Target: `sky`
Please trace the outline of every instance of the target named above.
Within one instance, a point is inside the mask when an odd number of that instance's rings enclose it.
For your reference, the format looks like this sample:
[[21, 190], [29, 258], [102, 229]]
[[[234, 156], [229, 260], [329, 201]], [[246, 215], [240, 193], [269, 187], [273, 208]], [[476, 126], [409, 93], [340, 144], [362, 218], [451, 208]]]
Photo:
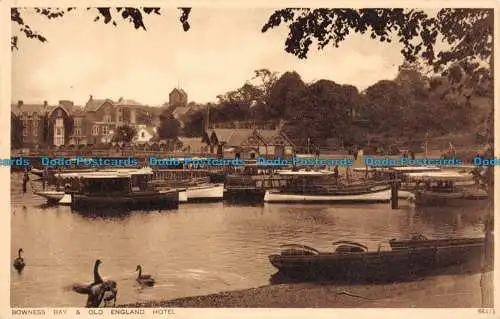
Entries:
[[[17, 50], [12, 52], [12, 101], [22, 100], [26, 103], [41, 103], [45, 100], [54, 105], [60, 100], [72, 100], [78, 105], [84, 105], [91, 94], [96, 98], [110, 98], [116, 100], [121, 97], [134, 100], [149, 105], [160, 105], [168, 101], [168, 94], [174, 87], [181, 87], [187, 92], [189, 101], [200, 103], [215, 102], [217, 96], [238, 88], [253, 77], [255, 70], [264, 68], [281, 73], [288, 71], [297, 71], [306, 83], [326, 79], [342, 84], [351, 84], [362, 90], [382, 79], [393, 79], [403, 60], [398, 42], [384, 43], [371, 40], [369, 35], [353, 35], [340, 44], [339, 48], [319, 50], [312, 46], [308, 58], [303, 60], [285, 52], [284, 45], [289, 30], [284, 25], [264, 33], [260, 32], [273, 10], [268, 8], [193, 8], [189, 20], [192, 29], [185, 33], [179, 21], [180, 11], [174, 8], [163, 9], [162, 16], [147, 16], [145, 20], [147, 31], [134, 29], [131, 24], [119, 18], [117, 27], [94, 21], [95, 13], [81, 9], [71, 12], [62, 18], [50, 20], [29, 11], [23, 11], [25, 22], [49, 39], [46, 43], [20, 37]], [[14, 23], [12, 34], [19, 34]]]

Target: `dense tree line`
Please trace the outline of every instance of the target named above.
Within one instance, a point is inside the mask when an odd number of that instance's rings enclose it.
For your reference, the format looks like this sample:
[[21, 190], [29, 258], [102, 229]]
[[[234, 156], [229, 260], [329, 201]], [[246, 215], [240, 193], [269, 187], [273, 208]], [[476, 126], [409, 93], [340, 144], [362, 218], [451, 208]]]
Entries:
[[[277, 125], [281, 120], [284, 124], [284, 129], [295, 141], [299, 145], [304, 145], [308, 139], [318, 145], [330, 138], [338, 138], [346, 145], [369, 143], [371, 137], [376, 136], [378, 140], [402, 140], [423, 139], [425, 135], [438, 136], [443, 134], [468, 132], [472, 129], [476, 130], [485, 121], [491, 109], [491, 105], [479, 105], [475, 102], [485, 94], [480, 91], [471, 91], [465, 96], [451, 91], [452, 85], [447, 77], [425, 77], [417, 64], [406, 62], [401, 66], [398, 74], [394, 80], [382, 80], [372, 85], [362, 92], [352, 85], [341, 85], [329, 80], [320, 80], [313, 83], [305, 83], [297, 72], [286, 72], [270, 81], [263, 80], [260, 84], [245, 83], [241, 88], [219, 96], [217, 104], [199, 108], [188, 114], [183, 133], [190, 136], [200, 136], [203, 132], [205, 120], [208, 115], [211, 123], [227, 123], [239, 121], [262, 124], [272, 121]], [[261, 79], [263, 74], [276, 74], [267, 70], [260, 70], [255, 72]]]

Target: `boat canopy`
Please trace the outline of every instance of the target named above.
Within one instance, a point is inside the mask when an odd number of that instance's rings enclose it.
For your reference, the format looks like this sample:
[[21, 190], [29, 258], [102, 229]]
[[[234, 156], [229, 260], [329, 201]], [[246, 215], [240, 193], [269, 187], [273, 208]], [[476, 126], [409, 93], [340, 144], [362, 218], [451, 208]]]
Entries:
[[352, 241], [344, 240], [340, 240], [342, 241], [337, 241], [332, 243], [332, 245], [342, 245], [340, 244], [351, 245], [361, 247], [365, 249], [366, 250], [368, 250], [368, 247], [362, 244]]
[[352, 168], [353, 171], [358, 172], [365, 172], [368, 170], [369, 172], [376, 171], [388, 171], [391, 169], [388, 167], [376, 167], [368, 166], [366, 167], [362, 167]]
[[95, 179], [108, 180], [129, 179], [130, 179], [131, 176], [129, 175], [109, 174], [105, 175], [104, 174], [102, 175], [93, 175], [83, 176], [80, 178], [85, 179], [90, 179], [97, 180]]
[[142, 169], [114, 169], [116, 170], [108, 169], [99, 171], [89, 172], [80, 172], [64, 173], [56, 174], [56, 177], [67, 178], [93, 178], [97, 177], [97, 178], [105, 176], [118, 176], [123, 177], [121, 176], [130, 177], [136, 175], [153, 175], [153, 172], [151, 168], [144, 168]]
[[420, 172], [435, 171], [439, 171], [442, 169], [436, 166], [403, 166], [401, 167], [392, 167], [391, 170], [392, 170], [400, 172]]
[[296, 176], [317, 176], [332, 175], [335, 173], [334, 172], [326, 170], [314, 171], [309, 171], [301, 170], [297, 171], [285, 170], [279, 170], [278, 169], [277, 174], [281, 175]]

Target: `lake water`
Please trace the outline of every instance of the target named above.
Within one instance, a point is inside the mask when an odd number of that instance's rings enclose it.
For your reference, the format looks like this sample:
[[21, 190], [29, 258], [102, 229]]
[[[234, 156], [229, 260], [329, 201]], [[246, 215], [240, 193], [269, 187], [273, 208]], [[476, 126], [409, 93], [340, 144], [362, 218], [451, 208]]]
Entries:
[[[118, 281], [118, 304], [152, 300], [169, 299], [256, 287], [269, 284], [270, 276], [276, 272], [266, 257], [277, 250], [280, 244], [293, 243], [309, 245], [321, 250], [332, 250], [332, 241], [347, 239], [366, 244], [371, 249], [376, 249], [381, 241], [387, 246], [390, 238], [407, 238], [411, 232], [419, 232], [431, 238], [441, 238], [483, 235], [482, 212], [453, 208], [438, 208], [427, 210], [416, 210], [402, 202], [399, 210], [391, 210], [389, 204], [376, 204], [351, 206], [313, 205], [238, 205], [223, 203], [197, 204], [181, 204], [177, 210], [148, 212], [136, 211], [119, 217], [107, 218], [90, 217], [74, 212], [68, 207], [59, 206], [45, 207], [44, 200], [31, 193], [31, 187], [23, 197], [21, 191], [19, 174], [13, 174], [11, 199], [12, 257], [16, 257], [18, 248], [23, 248], [26, 267], [20, 275], [12, 268], [11, 277], [11, 307], [84, 307], [87, 298], [70, 290], [72, 284], [92, 281], [94, 260], [101, 259], [103, 263], [100, 268], [101, 276]], [[137, 264], [142, 264], [143, 272], [153, 275], [157, 283], [153, 288], [139, 288], [135, 281]]]

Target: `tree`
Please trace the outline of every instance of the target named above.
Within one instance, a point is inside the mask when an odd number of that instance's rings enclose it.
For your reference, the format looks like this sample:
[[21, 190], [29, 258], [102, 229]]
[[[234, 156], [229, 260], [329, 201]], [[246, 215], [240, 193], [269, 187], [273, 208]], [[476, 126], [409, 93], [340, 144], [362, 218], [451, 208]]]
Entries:
[[11, 113], [11, 148], [18, 149], [22, 147], [22, 138], [23, 126], [21, 121], [15, 114]]
[[212, 109], [211, 113], [211, 120], [214, 122], [239, 121], [244, 121], [250, 119], [252, 116], [252, 108], [261, 100], [262, 94], [259, 88], [249, 83], [245, 83], [242, 87], [236, 90], [228, 92], [225, 94], [217, 96], [218, 100], [218, 106]]
[[114, 133], [112, 140], [112, 142], [117, 142], [130, 143], [136, 135], [137, 133], [136, 129], [134, 127], [127, 125], [124, 125], [117, 127]]
[[284, 129], [289, 136], [299, 145], [305, 145], [309, 139], [316, 144], [322, 144], [327, 138], [332, 137], [346, 138], [348, 130], [352, 125], [350, 114], [352, 108], [357, 108], [357, 104], [359, 100], [359, 93], [355, 87], [347, 85], [340, 85], [334, 82], [327, 80], [320, 80], [308, 86], [303, 92], [302, 97], [296, 102], [301, 108], [296, 108], [296, 112], [290, 112], [290, 118], [285, 125]]
[[42, 118], [42, 132], [43, 142], [45, 146], [49, 146], [49, 147], [53, 145], [53, 124], [50, 120], [49, 115], [48, 113], [45, 113]]
[[205, 108], [201, 108], [194, 111], [188, 113], [186, 120], [182, 129], [183, 135], [189, 137], [197, 137], [202, 135], [205, 129], [205, 124], [208, 110]]
[[64, 143], [66, 144], [69, 140], [70, 137], [73, 132], [74, 126], [74, 122], [72, 118], [68, 116], [65, 116], [64, 119], [64, 136], [65, 140]]
[[[423, 60], [435, 73], [440, 72], [449, 78], [455, 91], [463, 93], [469, 90], [475, 91], [486, 85], [490, 86], [487, 92], [493, 106], [493, 71], [494, 67], [493, 50], [493, 9], [454, 9], [446, 8], [440, 10], [436, 17], [431, 17], [421, 10], [396, 9], [284, 9], [275, 11], [261, 30], [265, 32], [284, 23], [288, 25], [290, 31], [284, 49], [300, 58], [306, 58], [311, 44], [316, 41], [320, 50], [330, 44], [337, 47], [351, 32], [365, 34], [369, 31], [371, 38], [384, 42], [392, 42], [391, 36], [395, 36], [403, 45], [401, 52], [408, 62]], [[487, 167], [485, 175], [481, 175], [491, 199], [493, 199], [493, 168]], [[482, 285], [484, 273], [481, 282], [483, 298], [483, 307], [492, 307], [492, 282], [487, 289]], [[492, 151], [493, 133], [493, 108], [487, 120], [487, 135]], [[486, 227], [485, 251], [492, 251], [487, 248], [492, 245], [491, 227]], [[438, 51], [436, 43], [439, 34], [450, 45]], [[493, 210], [489, 208], [487, 223], [493, 225]]]
[[295, 72], [285, 72], [272, 86], [268, 95], [267, 102], [263, 111], [265, 118], [291, 118], [298, 110], [301, 106], [299, 102], [308, 87], [306, 85], [302, 80], [299, 74]]
[[171, 140], [175, 139], [179, 136], [180, 122], [176, 119], [175, 118], [172, 113], [166, 110], [164, 113], [160, 115], [160, 125], [158, 129], [158, 134], [160, 139], [164, 139]]
[[[86, 8], [86, 10], [95, 12], [94, 22], [101, 21], [107, 24], [111, 23], [114, 27], [118, 26], [118, 21], [121, 19], [133, 24], [135, 29], [142, 29], [146, 31], [146, 26], [143, 20], [145, 16], [153, 14], [160, 15], [162, 9], [158, 8], [144, 7], [145, 8], [123, 7], [110, 8], [101, 7], [99, 8]], [[27, 8], [11, 8], [11, 21], [17, 25], [17, 29], [28, 39], [35, 39], [41, 42], [45, 42], [49, 40], [37, 31], [32, 29], [30, 25], [26, 24], [22, 16], [22, 11]], [[68, 12], [77, 9], [73, 7], [69, 8], [46, 8], [34, 7], [34, 12], [49, 19], [56, 19], [64, 17]], [[189, 31], [190, 27], [188, 20], [191, 8], [179, 8], [181, 11], [180, 21], [185, 32]], [[11, 36], [11, 50], [18, 49], [19, 36]]]

